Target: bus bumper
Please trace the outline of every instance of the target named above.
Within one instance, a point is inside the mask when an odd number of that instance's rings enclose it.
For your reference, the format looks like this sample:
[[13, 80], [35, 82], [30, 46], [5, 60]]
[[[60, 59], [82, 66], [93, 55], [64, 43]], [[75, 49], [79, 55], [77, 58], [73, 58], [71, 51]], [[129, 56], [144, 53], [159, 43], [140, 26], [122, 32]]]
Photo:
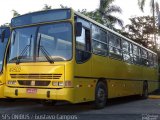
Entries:
[[74, 95], [73, 97], [74, 89], [75, 88], [71, 88], [55, 89], [43, 89], [37, 88], [33, 89], [36, 90], [36, 93], [27, 93], [27, 89], [30, 89], [28, 88], [17, 88], [9, 87], [5, 86], [4, 92], [4, 96], [6, 97], [13, 98], [21, 98], [36, 99], [40, 99], [55, 100], [62, 100], [67, 101], [72, 103], [76, 103], [74, 101]]
[[4, 84], [1, 84], [0, 87], [0, 98], [5, 98], [4, 95]]

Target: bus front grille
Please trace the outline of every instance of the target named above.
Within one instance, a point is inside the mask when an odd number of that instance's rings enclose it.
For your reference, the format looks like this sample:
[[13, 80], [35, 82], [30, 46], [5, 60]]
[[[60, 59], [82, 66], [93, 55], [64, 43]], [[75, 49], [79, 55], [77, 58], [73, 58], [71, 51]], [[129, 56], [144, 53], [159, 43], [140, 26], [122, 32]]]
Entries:
[[10, 74], [11, 78], [16, 79], [60, 79], [62, 75], [63, 74]]
[[28, 80], [18, 80], [18, 82], [20, 85], [29, 86], [48, 86], [49, 85], [51, 81], [38, 81], [34, 80], [36, 81]]

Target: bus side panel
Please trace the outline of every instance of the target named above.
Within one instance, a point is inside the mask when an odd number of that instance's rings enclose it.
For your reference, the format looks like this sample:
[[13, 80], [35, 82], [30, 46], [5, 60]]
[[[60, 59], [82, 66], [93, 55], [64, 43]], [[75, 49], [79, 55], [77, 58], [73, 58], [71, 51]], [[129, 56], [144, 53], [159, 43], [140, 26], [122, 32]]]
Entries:
[[[137, 94], [141, 94], [142, 88], [142, 81], [137, 81], [135, 80], [139, 80], [143, 79], [142, 72], [142, 68], [129, 63], [123, 62], [119, 60], [111, 59], [113, 58], [99, 56], [95, 55], [93, 55], [92, 72], [93, 77], [104, 78], [108, 81], [108, 97], [110, 98], [124, 96]], [[95, 68], [97, 69], [94, 69]]]
[[92, 71], [92, 59], [90, 58], [89, 60], [85, 62], [80, 64], [75, 62], [75, 68], [74, 66], [75, 74], [74, 79], [75, 95], [75, 99], [76, 103], [80, 102], [93, 101], [95, 97], [94, 97], [96, 82], [98, 80], [91, 78], [92, 76], [91, 69]]
[[79, 78], [75, 78], [75, 103], [77, 103], [89, 101], [94, 101], [95, 97], [95, 93], [94, 95], [95, 92], [96, 80], [91, 79], [87, 79], [83, 78], [84, 79]]

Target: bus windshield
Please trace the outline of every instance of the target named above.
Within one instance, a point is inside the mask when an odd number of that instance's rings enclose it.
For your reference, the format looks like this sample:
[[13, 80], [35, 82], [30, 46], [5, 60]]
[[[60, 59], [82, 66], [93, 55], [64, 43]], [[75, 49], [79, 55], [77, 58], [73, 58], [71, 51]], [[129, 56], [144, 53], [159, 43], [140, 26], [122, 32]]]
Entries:
[[72, 27], [70, 23], [68, 22], [59, 22], [61, 23], [47, 24], [38, 26], [30, 27], [18, 28], [13, 30], [12, 32], [10, 49], [9, 62], [15, 63], [16, 62], [36, 62], [34, 61], [44, 62], [48, 61], [49, 62], [52, 60], [57, 61], [61, 61], [70, 60], [72, 57]]
[[[4, 41], [5, 42], [0, 42], [0, 72], [2, 72], [3, 64], [4, 56], [6, 47], [8, 40], [7, 36], [6, 38], [5, 36]], [[0, 40], [1, 41], [1, 37]]]

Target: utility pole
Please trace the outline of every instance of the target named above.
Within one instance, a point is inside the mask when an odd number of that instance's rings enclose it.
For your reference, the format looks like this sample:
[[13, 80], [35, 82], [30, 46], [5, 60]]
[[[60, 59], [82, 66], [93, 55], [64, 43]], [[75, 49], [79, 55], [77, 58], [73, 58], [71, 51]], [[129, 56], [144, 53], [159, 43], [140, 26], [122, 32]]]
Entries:
[[[160, 10], [158, 13], [158, 28], [160, 32]], [[159, 76], [159, 89], [160, 87], [160, 74]], [[159, 64], [158, 63], [158, 68], [159, 68]], [[158, 72], [159, 72], [159, 71], [158, 70]], [[160, 70], [160, 69], [159, 69], [159, 70]]]
[[160, 31], [160, 12], [159, 10], [158, 17], [158, 27]]
[[152, 10], [153, 14], [153, 32], [154, 38], [155, 48], [157, 51], [157, 47], [156, 36], [156, 32], [155, 28], [156, 30], [155, 25], [155, 2], [154, 1], [156, 0], [153, 0], [152, 6], [153, 12]]

